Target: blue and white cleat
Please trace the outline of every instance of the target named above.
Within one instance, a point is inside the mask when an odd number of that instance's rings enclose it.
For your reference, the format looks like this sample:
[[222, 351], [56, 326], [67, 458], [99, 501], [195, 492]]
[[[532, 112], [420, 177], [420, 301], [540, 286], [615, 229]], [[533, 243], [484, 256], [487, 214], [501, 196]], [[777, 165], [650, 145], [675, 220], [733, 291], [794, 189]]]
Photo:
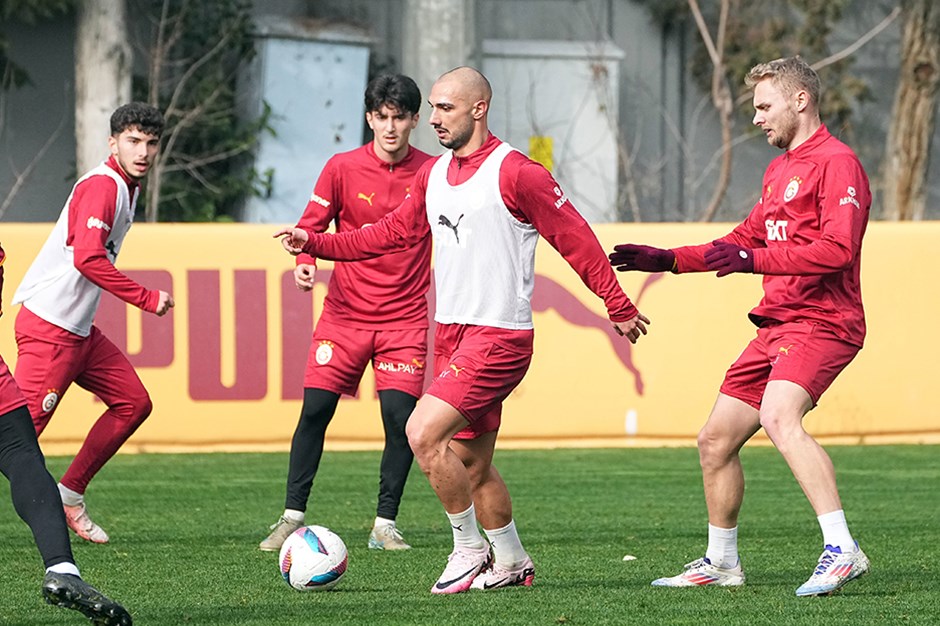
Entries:
[[727, 587], [744, 585], [745, 580], [743, 570], [739, 561], [733, 568], [723, 568], [713, 565], [707, 558], [703, 557], [684, 566], [684, 571], [677, 576], [661, 578], [652, 581], [651, 586], [674, 587], [717, 586]]
[[810, 578], [796, 590], [796, 596], [801, 597], [827, 595], [831, 594], [843, 587], [847, 583], [867, 573], [870, 569], [870, 562], [866, 555], [856, 545], [856, 551], [843, 553], [840, 548], [826, 545], [815, 569]]

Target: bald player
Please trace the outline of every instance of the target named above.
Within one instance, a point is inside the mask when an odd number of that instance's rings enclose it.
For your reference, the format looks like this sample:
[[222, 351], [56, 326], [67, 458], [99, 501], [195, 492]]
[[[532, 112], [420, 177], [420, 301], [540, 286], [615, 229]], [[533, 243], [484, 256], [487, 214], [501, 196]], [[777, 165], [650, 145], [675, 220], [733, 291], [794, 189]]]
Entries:
[[492, 462], [503, 402], [524, 377], [532, 358], [533, 330], [531, 303], [536, 242], [540, 234], [567, 260], [589, 289], [604, 301], [614, 330], [635, 343], [650, 320], [638, 312], [620, 287], [596, 236], [546, 169], [489, 132], [487, 118], [492, 93], [488, 80], [474, 68], [459, 67], [441, 76], [430, 90], [430, 121], [446, 153], [425, 163], [417, 174], [410, 194], [399, 208], [369, 227], [337, 234], [323, 234], [290, 227], [275, 234], [290, 253], [344, 261], [371, 258], [406, 249], [431, 236], [434, 244], [436, 296], [434, 370], [436, 377], [408, 420], [407, 435], [418, 462], [442, 504], [452, 527], [454, 546], [444, 570], [430, 592], [440, 594], [531, 585], [535, 574], [534, 563], [523, 547], [515, 526], [509, 490]]

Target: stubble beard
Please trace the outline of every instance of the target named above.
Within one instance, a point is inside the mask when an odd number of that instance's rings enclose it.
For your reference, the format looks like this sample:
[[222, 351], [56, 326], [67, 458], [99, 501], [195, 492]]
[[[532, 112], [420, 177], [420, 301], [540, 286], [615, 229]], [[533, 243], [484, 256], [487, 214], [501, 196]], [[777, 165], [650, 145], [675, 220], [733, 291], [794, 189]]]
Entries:
[[467, 144], [472, 135], [472, 127], [463, 129], [458, 132], [452, 132], [450, 138], [451, 139], [439, 139], [439, 143], [444, 147], [453, 150], [457, 150]]
[[783, 150], [787, 149], [795, 137], [798, 126], [798, 115], [793, 111], [788, 111], [786, 117], [782, 119], [771, 141], [772, 145]]

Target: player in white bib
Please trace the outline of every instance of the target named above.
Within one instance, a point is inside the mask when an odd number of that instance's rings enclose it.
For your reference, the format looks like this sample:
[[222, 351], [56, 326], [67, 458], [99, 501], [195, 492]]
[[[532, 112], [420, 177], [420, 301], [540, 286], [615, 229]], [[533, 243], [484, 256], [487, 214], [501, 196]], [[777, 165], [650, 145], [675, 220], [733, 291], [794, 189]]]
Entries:
[[535, 574], [534, 563], [522, 545], [515, 526], [508, 488], [492, 463], [503, 401], [522, 379], [531, 361], [533, 334], [531, 300], [534, 284], [535, 241], [541, 234], [563, 256], [591, 290], [604, 300], [613, 327], [633, 343], [645, 332], [648, 319], [637, 311], [620, 287], [593, 232], [546, 169], [489, 133], [487, 115], [492, 92], [486, 77], [470, 67], [461, 67], [442, 75], [434, 85], [429, 98], [432, 109], [430, 121], [447, 153], [426, 163], [416, 174], [411, 193], [400, 207], [370, 227], [333, 235], [288, 228], [276, 233], [288, 251], [337, 260], [372, 258], [406, 248], [430, 236], [434, 241], [436, 297], [434, 365], [436, 377], [408, 421], [407, 434], [415, 456], [444, 507], [453, 531], [454, 546], [447, 565], [430, 592], [443, 594], [531, 585]]
[[175, 303], [166, 291], [146, 289], [115, 268], [114, 263], [132, 223], [141, 180], [147, 174], [157, 153], [164, 122], [162, 114], [149, 104], [131, 103], [118, 108], [111, 116], [110, 157], [77, 181], [50, 235], [14, 293], [13, 303], [22, 305], [15, 322], [18, 357], [14, 376], [26, 399], [37, 435], [42, 433], [72, 382], [98, 396], [108, 407], [93, 426], [76, 456], [58, 484], [69, 527], [84, 539], [96, 543], [108, 543], [108, 534], [89, 518], [83, 497], [88, 483], [149, 415], [152, 408], [150, 397], [126, 356], [92, 324], [104, 289], [128, 303], [162, 317]]

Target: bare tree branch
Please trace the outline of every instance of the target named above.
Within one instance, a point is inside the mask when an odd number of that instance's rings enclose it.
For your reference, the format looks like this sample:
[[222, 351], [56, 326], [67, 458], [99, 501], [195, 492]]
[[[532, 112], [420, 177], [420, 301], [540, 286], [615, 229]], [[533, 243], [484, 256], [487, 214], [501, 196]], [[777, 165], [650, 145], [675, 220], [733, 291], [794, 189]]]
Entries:
[[688, 0], [688, 3], [699, 32], [713, 65], [718, 65], [721, 61], [718, 51], [709, 32], [702, 13], [699, 7], [697, 0]]
[[244, 153], [251, 149], [251, 144], [246, 143], [237, 147], [222, 152], [218, 152], [200, 157], [191, 157], [183, 155], [178, 155], [177, 160], [178, 164], [164, 166], [164, 172], [172, 172], [184, 170], [192, 171], [195, 168], [200, 168], [210, 164], [225, 160]]
[[842, 50], [813, 64], [811, 68], [818, 70], [830, 65], [850, 56], [876, 36], [891, 24], [901, 14], [901, 6], [896, 6], [882, 21], [854, 42]]
[[[894, 22], [898, 18], [901, 13], [901, 7], [897, 6], [881, 21], [852, 43], [841, 50], [829, 56], [814, 63], [811, 67], [817, 71], [844, 59], [849, 57], [874, 38]], [[741, 106], [752, 98], [753, 93], [753, 89], [748, 89], [741, 93], [735, 101], [735, 106]]]

